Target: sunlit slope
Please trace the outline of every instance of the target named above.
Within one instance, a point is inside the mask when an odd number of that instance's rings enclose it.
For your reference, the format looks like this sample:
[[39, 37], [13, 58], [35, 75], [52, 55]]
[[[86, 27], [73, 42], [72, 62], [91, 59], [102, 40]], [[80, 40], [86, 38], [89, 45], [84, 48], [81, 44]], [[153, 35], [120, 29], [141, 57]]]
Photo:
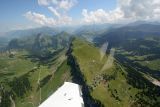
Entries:
[[[141, 75], [135, 71], [124, 66], [119, 64], [113, 57], [112, 59], [112, 55], [107, 55], [101, 56], [100, 52], [101, 53], [99, 48], [97, 48], [93, 45], [92, 44], [85, 41], [84, 40], [74, 39], [72, 43], [72, 54], [80, 68], [80, 70], [83, 76], [84, 76], [84, 80], [90, 89], [90, 95], [95, 99], [101, 102], [104, 107], [128, 107], [132, 106], [134, 107], [139, 105], [143, 107], [144, 106], [154, 106], [154, 104], [159, 104], [159, 99], [158, 97], [152, 102], [150, 95], [142, 95], [144, 90], [148, 90], [148, 87], [152, 87], [156, 89], [155, 87], [146, 80], [144, 79], [142, 75]], [[139, 85], [142, 86], [142, 87], [145, 86], [143, 90]], [[135, 84], [139, 84], [137, 86], [137, 88]], [[139, 80], [134, 80], [134, 79], [138, 79]], [[141, 81], [143, 84], [141, 85]], [[131, 76], [129, 75], [134, 74]]]
[[1, 86], [0, 91], [1, 100], [0, 107], [10, 107], [11, 105], [14, 107], [14, 105], [17, 107], [36, 107], [53, 93], [59, 87], [65, 82], [63, 81], [71, 80], [70, 72], [70, 68], [67, 64], [65, 53], [66, 52], [65, 48], [62, 52], [62, 50], [54, 52], [50, 57], [47, 57], [43, 59], [39, 59], [25, 51], [15, 51], [14, 55], [9, 57], [9, 53], [1, 54], [0, 61], [1, 65], [0, 72], [1, 77], [0, 78], [0, 82]]

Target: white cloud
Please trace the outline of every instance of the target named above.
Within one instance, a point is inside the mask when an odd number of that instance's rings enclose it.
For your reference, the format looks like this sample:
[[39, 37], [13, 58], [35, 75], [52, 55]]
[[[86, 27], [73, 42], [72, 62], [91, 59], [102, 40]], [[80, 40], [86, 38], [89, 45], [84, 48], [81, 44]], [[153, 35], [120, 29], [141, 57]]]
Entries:
[[57, 20], [59, 25], [61, 25], [72, 24], [72, 20], [73, 22], [72, 17], [70, 17], [66, 15], [65, 15], [60, 18], [58, 19], [60, 20]]
[[72, 22], [72, 18], [67, 16], [63, 16], [63, 17], [57, 19], [57, 20], [53, 18], [49, 17], [51, 18], [49, 18], [42, 14], [29, 11], [23, 15], [25, 16], [25, 17], [30, 20], [38, 24], [45, 26], [56, 26], [70, 24]]
[[51, 26], [56, 24], [56, 21], [52, 18], [47, 18], [45, 15], [33, 12], [29, 11], [27, 13], [26, 12], [24, 16], [28, 19], [38, 24], [42, 25], [46, 25]]
[[125, 1], [127, 0], [119, 0], [119, 2], [123, 3], [124, 5], [119, 4], [121, 5], [119, 5], [120, 9], [124, 12], [124, 17], [126, 18], [130, 18], [138, 20], [138, 19], [143, 20], [141, 19], [146, 20], [158, 20], [156, 19], [160, 18], [160, 11], [159, 13], [160, 7], [160, 0], [128, 0], [129, 1], [128, 5], [125, 5]]
[[160, 0], [117, 0], [117, 6], [114, 10], [108, 11], [106, 11], [102, 9], [96, 9], [98, 10], [88, 12], [87, 9], [83, 9], [82, 13], [83, 17], [83, 22], [92, 23], [105, 23], [103, 22], [113, 23], [123, 21], [127, 21], [144, 20], [156, 20], [160, 19]]
[[[92, 11], [88, 11], [87, 9], [83, 9], [82, 12], [82, 13], [83, 18], [78, 20], [82, 20], [76, 23], [81, 23], [79, 22], [87, 23], [110, 23], [125, 22], [129, 22], [139, 20], [159, 20], [160, 18], [160, 0], [117, 0], [117, 6], [115, 9], [111, 10], [108, 11], [103, 9], [99, 9]], [[49, 18], [44, 15], [38, 13], [32, 12], [27, 12], [25, 15], [27, 18], [33, 21], [42, 25], [52, 26], [54, 25], [73, 24], [73, 21], [71, 16], [70, 18], [67, 14], [68, 11], [79, 2], [76, 0], [38, 0], [38, 4], [47, 8], [48, 8], [49, 11], [53, 13], [54, 16], [56, 16], [56, 18], [50, 17], [52, 18]]]
[[40, 5], [47, 6], [52, 6], [56, 7], [56, 9], [70, 10], [68, 9], [70, 9], [77, 4], [78, 1], [76, 0], [38, 0], [38, 4]]
[[84, 15], [83, 22], [92, 23], [100, 23], [115, 22], [117, 20], [121, 19], [123, 17], [123, 13], [118, 8], [112, 11], [108, 11], [108, 12], [102, 9], [98, 9], [95, 11], [90, 11], [89, 13], [87, 9], [83, 9], [82, 13], [83, 17]]
[[54, 16], [56, 16], [55, 18], [53, 17], [47, 17], [43, 14], [32, 12], [30, 11], [26, 13], [25, 14], [24, 16], [31, 21], [38, 24], [46, 26], [56, 26], [70, 24], [72, 23], [72, 17], [69, 17], [67, 14], [68, 10], [72, 8], [77, 2], [77, 0], [38, 0], [38, 4], [41, 6], [43, 6], [47, 8], [48, 8], [49, 11], [53, 13]]
[[68, 10], [73, 7], [73, 6], [77, 4], [77, 0], [63, 0], [59, 2], [59, 7], [62, 9]]
[[40, 5], [44, 5], [45, 6], [50, 4], [51, 0], [38, 0], [38, 4]]
[[50, 6], [50, 7], [47, 8], [57, 17], [60, 18], [61, 16], [59, 12], [56, 12], [58, 11], [54, 8]]

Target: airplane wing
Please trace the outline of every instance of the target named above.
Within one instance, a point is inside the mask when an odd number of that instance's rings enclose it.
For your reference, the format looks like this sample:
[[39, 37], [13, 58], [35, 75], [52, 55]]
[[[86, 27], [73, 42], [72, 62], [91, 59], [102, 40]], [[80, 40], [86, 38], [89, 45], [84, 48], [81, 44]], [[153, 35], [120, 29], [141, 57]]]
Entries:
[[66, 82], [59, 88], [58, 88], [56, 92], [54, 93], [39, 106], [40, 107], [84, 107], [84, 103], [83, 101], [81, 89], [79, 85], [74, 83]]

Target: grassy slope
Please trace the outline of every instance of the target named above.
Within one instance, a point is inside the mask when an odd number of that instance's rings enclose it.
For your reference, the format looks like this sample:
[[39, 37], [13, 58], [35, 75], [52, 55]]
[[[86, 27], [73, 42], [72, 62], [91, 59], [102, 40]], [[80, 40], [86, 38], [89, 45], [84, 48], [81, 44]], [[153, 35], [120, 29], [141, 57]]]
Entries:
[[[67, 64], [66, 58], [65, 55], [65, 51], [63, 51], [48, 59], [45, 64], [40, 64], [39, 66], [39, 62], [35, 61], [30, 61], [33, 59], [24, 57], [29, 54], [26, 52], [18, 51], [13, 58], [9, 58], [7, 54], [4, 54], [0, 56], [0, 75], [1, 75], [0, 79], [5, 89], [5, 91], [13, 92], [15, 101], [16, 107], [28, 107], [28, 106], [32, 107], [32, 106], [36, 107], [47, 98], [60, 86], [67, 80], [71, 80], [70, 72], [70, 68]], [[25, 89], [22, 91], [24, 91], [22, 96], [17, 95], [18, 92], [22, 92], [20, 88]], [[32, 88], [28, 88], [24, 82], [25, 81], [24, 79], [25, 77], [27, 82], [31, 87]], [[8, 85], [12, 83], [12, 86]], [[40, 84], [39, 86], [38, 81], [38, 79]], [[6, 83], [6, 79], [8, 80]], [[22, 81], [24, 81], [23, 82], [19, 82]], [[18, 87], [20, 87], [19, 88], [15, 88]], [[2, 92], [1, 90], [0, 93]]]
[[[71, 80], [70, 68], [67, 64], [65, 55], [65, 51], [62, 51], [56, 54], [52, 57], [46, 60], [41, 63], [41, 61], [36, 61], [31, 58], [26, 58], [25, 56], [30, 54], [24, 51], [18, 51], [13, 58], [11, 58], [4, 54], [0, 56], [0, 81], [3, 85], [6, 91], [10, 91], [13, 92], [16, 105], [16, 107], [29, 107], [36, 106], [43, 101], [55, 91], [58, 87], [62, 85], [65, 80]], [[104, 56], [102, 61], [100, 58], [100, 54], [99, 49], [94, 46], [88, 42], [77, 39], [73, 41], [73, 53], [72, 53], [75, 57], [78, 63], [86, 81], [87, 85], [91, 87], [90, 93], [93, 98], [98, 100], [102, 102], [105, 107], [109, 106], [110, 107], [124, 107], [132, 105], [136, 94], [142, 91], [141, 89], [135, 88], [131, 85], [128, 84], [127, 76], [128, 74], [125, 67], [121, 65], [115, 60], [111, 67], [105, 70], [101, 70], [105, 63], [108, 58], [108, 55]], [[28, 91], [24, 91], [24, 96], [18, 96], [14, 89], [21, 91], [21, 88]], [[28, 83], [31, 87], [27, 87], [24, 83], [20, 88], [21, 80]], [[104, 77], [104, 75], [112, 78], [109, 79]], [[38, 84], [38, 79], [40, 82], [40, 87]], [[8, 84], [13, 84], [12, 87]], [[24, 81], [23, 78], [27, 78]], [[17, 78], [15, 82], [15, 77]], [[17, 82], [17, 87], [15, 84]], [[139, 79], [141, 80], [141, 76]], [[1, 97], [1, 92], [0, 95]]]
[[[95, 47], [91, 44], [87, 42], [81, 40], [75, 39], [73, 42], [73, 57], [74, 55], [80, 67], [81, 71], [84, 76], [85, 79], [88, 86], [92, 87], [92, 89], [90, 93], [93, 98], [98, 100], [106, 107], [124, 107], [133, 105], [134, 102], [133, 99], [137, 93], [143, 91], [140, 89], [134, 88], [133, 86], [128, 84], [127, 80], [126, 76], [127, 78], [128, 73], [126, 72], [124, 67], [120, 65], [117, 61], [114, 61], [114, 62], [111, 67], [103, 71], [101, 71], [101, 69], [105, 63], [105, 62], [108, 58], [108, 55], [104, 56], [103, 60], [101, 62], [100, 58], [100, 54], [99, 49]], [[114, 78], [110, 79], [104, 79], [102, 75], [112, 76]], [[101, 79], [96, 78], [98, 77], [99, 75]]]
[[160, 71], [160, 59], [154, 59], [156, 60], [152, 60], [146, 61], [148, 60], [144, 61], [136, 61], [143, 66], [147, 66], [149, 68], [153, 70], [157, 70]]
[[36, 63], [32, 63], [30, 59], [27, 59], [27, 60], [23, 58], [20, 58], [21, 54], [26, 52], [20, 52], [22, 53], [17, 53], [15, 57], [11, 58], [7, 55], [5, 54], [1, 54], [0, 57], [0, 74], [1, 76], [0, 81], [3, 81], [5, 79], [11, 79], [16, 76], [17, 77], [18, 77], [24, 74], [33, 69], [36, 65]]

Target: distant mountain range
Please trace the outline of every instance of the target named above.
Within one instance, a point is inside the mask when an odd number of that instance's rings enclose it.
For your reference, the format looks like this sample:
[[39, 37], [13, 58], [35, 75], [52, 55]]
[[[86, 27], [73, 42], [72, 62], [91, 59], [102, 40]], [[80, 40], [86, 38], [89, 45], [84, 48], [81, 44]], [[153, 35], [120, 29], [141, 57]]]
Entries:
[[73, 34], [75, 34], [79, 36], [82, 36], [87, 37], [93, 35], [92, 37], [95, 37], [95, 35], [99, 35], [100, 34], [105, 32], [111, 29], [117, 28], [121, 28], [122, 29], [124, 27], [131, 27], [131, 26], [136, 28], [136, 26], [140, 26], [141, 24], [141, 27], [145, 27], [145, 25], [147, 25], [149, 29], [154, 29], [154, 25], [158, 30], [157, 26], [160, 25], [160, 23], [158, 22], [151, 22], [141, 21], [137, 21], [132, 23], [126, 24], [112, 24], [108, 23], [104, 24], [97, 24], [87, 25], [75, 26], [55, 27], [52, 28], [50, 27], [45, 27], [29, 29], [25, 30], [17, 30], [6, 32], [0, 33], [0, 38], [4, 38], [8, 40], [10, 40], [14, 38], [24, 37], [34, 35], [38, 35], [36, 34], [40, 33], [48, 35], [54, 35], [63, 31]]
[[94, 40], [94, 42], [99, 43], [103, 43], [107, 41], [111, 43], [110, 44], [116, 45], [117, 44], [118, 46], [119, 42], [124, 42], [125, 40], [132, 39], [138, 39], [143, 38], [149, 36], [160, 36], [160, 24], [134, 24], [136, 23], [132, 24], [134, 23], [121, 27], [112, 29], [103, 33], [103, 34], [97, 36]]

